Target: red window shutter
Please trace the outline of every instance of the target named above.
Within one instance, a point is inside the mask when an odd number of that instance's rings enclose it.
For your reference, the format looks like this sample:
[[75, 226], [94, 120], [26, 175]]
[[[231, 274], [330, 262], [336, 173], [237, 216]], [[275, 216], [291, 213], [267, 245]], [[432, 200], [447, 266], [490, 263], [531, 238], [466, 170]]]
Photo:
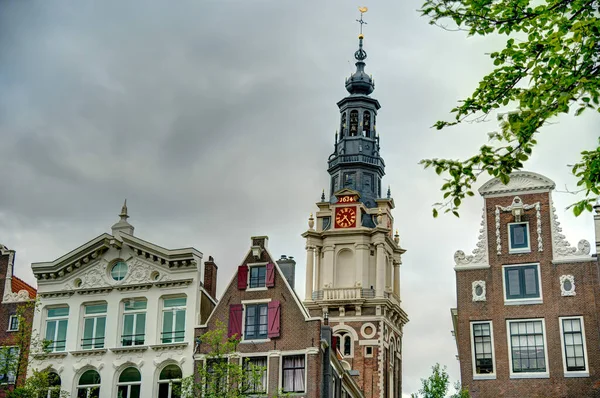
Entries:
[[332, 348], [334, 352], [336, 352], [338, 345], [338, 337], [336, 336], [332, 336]]
[[238, 267], [238, 289], [240, 290], [244, 290], [247, 288], [248, 274], [248, 266], [244, 264]]
[[242, 335], [242, 324], [243, 304], [231, 304], [230, 307], [229, 319], [228, 328], [228, 337], [233, 337], [231, 336], [237, 335], [237, 337], [241, 339]]
[[266, 287], [274, 287], [275, 281], [275, 267], [273, 263], [268, 263], [266, 267]]
[[280, 337], [280, 325], [281, 321], [280, 312], [281, 304], [280, 306], [280, 301], [274, 300], [268, 303], [268, 338]]

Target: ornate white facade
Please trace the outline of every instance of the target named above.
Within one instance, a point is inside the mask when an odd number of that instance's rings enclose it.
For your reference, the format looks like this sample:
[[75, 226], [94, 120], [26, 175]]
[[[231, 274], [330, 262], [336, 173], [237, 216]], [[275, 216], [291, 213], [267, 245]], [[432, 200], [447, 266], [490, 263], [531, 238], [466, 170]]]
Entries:
[[[133, 236], [133, 227], [128, 224], [125, 205], [119, 223], [113, 225], [112, 234], [103, 234], [52, 262], [31, 264], [38, 283], [39, 310], [35, 314], [33, 322], [34, 334], [51, 341], [47, 356], [34, 356], [32, 368], [49, 368], [60, 376], [62, 389], [77, 398], [80, 389], [95, 389], [88, 384], [82, 385], [82, 374], [93, 370], [100, 377], [98, 398], [116, 397], [120, 378], [124, 369], [133, 368], [138, 371], [141, 379], [135, 388], [125, 387], [123, 398], [152, 397], [169, 398], [178, 380], [159, 380], [161, 373], [179, 368], [183, 376], [193, 375], [194, 328], [200, 324], [201, 295], [206, 294], [201, 283], [203, 279], [202, 253], [193, 248], [168, 250]], [[56, 309], [69, 314], [55, 322]], [[91, 308], [106, 309], [102, 314], [89, 315]], [[125, 314], [127, 307], [136, 308], [135, 315]], [[40, 349], [32, 345], [32, 352]], [[135, 316], [135, 326], [130, 326]]]

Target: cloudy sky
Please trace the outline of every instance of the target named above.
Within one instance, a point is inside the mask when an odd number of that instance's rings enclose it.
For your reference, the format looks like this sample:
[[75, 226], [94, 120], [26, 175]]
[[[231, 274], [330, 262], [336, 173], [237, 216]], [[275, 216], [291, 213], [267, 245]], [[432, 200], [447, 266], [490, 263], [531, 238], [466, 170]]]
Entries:
[[[111, 228], [125, 197], [137, 236], [170, 248], [194, 246], [219, 264], [220, 293], [249, 246], [251, 235], [269, 235], [272, 254], [297, 257], [297, 287], [303, 295], [305, 252], [301, 234], [307, 227], [307, 218], [328, 182], [326, 159], [331, 152], [338, 119], [337, 101], [345, 96], [344, 79], [353, 69], [353, 54], [357, 45], [357, 5], [369, 5], [366, 28], [367, 72], [374, 75], [377, 85], [374, 95], [382, 104], [377, 125], [387, 172], [384, 183], [390, 185], [397, 207], [394, 214], [404, 249], [401, 284], [403, 305], [410, 318], [404, 337], [404, 394], [416, 391], [434, 363], [446, 364], [453, 380], [459, 377], [449, 309], [455, 305], [453, 254], [458, 248], [470, 252], [476, 245], [483, 199], [476, 197], [465, 204], [460, 218], [431, 219], [431, 204], [439, 200], [441, 179], [417, 164], [424, 157], [460, 157], [470, 154], [485, 141], [487, 132], [495, 128], [495, 123], [464, 125], [441, 133], [429, 128], [436, 120], [446, 117], [458, 99], [469, 94], [491, 65], [486, 55], [499, 44], [498, 39], [468, 38], [430, 26], [416, 11], [421, 1], [380, 1], [363, 4], [353, 0], [305, 1], [109, 1], [81, 2], [4, 1], [0, 19], [0, 242], [17, 251], [16, 274], [34, 284], [30, 263], [54, 259]], [[565, 116], [544, 130], [528, 168], [551, 177], [561, 190], [575, 185], [566, 165], [575, 161], [580, 150], [595, 147], [599, 120], [590, 114], [575, 119]], [[581, 238], [593, 240], [592, 217], [588, 214], [576, 219], [564, 210], [573, 197], [559, 193], [554, 196], [565, 233], [573, 244]]]

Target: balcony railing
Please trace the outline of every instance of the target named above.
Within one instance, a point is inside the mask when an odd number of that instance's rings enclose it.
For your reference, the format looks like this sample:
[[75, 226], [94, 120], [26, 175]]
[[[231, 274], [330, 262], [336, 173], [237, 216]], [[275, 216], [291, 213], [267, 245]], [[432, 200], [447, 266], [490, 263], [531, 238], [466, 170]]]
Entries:
[[145, 339], [145, 334], [140, 334], [122, 335], [122, 346], [127, 346], [144, 345]]
[[[322, 290], [313, 291], [312, 296], [312, 300], [339, 301], [375, 298], [376, 294], [375, 289], [370, 289], [355, 287], [350, 288], [325, 288]], [[384, 291], [384, 297], [400, 304], [400, 300], [398, 296], [392, 292]]]
[[335, 158], [329, 161], [329, 166], [330, 168], [340, 163], [356, 163], [360, 162], [362, 163], [366, 163], [380, 167], [384, 167], [385, 165], [382, 159], [377, 157], [374, 157], [366, 155], [359, 154], [357, 155], [339, 155]]

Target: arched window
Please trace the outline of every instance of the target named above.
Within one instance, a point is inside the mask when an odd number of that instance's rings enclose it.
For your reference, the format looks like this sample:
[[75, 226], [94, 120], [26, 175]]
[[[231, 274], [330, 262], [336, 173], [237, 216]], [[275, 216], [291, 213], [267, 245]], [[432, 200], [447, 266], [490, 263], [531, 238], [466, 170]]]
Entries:
[[93, 370], [88, 370], [80, 376], [77, 388], [77, 398], [99, 398], [101, 378], [97, 371]]
[[141, 375], [138, 369], [133, 367], [129, 367], [124, 370], [120, 373], [118, 384], [117, 382], [118, 390], [117, 396], [120, 398], [140, 398], [141, 380]]
[[182, 372], [180, 368], [176, 365], [172, 364], [167, 366], [160, 372], [158, 384], [158, 398], [179, 398], [181, 395], [181, 384]]
[[354, 110], [350, 112], [350, 127], [349, 136], [357, 136], [358, 134], [358, 110]]
[[371, 126], [370, 113], [369, 111], [364, 111], [363, 116], [363, 131], [365, 132], [365, 136], [368, 137], [370, 137]]
[[339, 344], [338, 348], [340, 352], [341, 352], [343, 356], [352, 356], [352, 338], [351, 334], [345, 331], [341, 331], [335, 335], [339, 338], [338, 339]]
[[347, 121], [346, 120], [346, 112], [344, 112], [341, 117], [340, 128], [340, 137], [343, 137], [345, 133], [346, 125]]
[[47, 377], [49, 378], [47, 379], [48, 385], [48, 389], [47, 394], [45, 398], [59, 398], [60, 396], [61, 381], [60, 377], [57, 373], [53, 372], [49, 372]]

